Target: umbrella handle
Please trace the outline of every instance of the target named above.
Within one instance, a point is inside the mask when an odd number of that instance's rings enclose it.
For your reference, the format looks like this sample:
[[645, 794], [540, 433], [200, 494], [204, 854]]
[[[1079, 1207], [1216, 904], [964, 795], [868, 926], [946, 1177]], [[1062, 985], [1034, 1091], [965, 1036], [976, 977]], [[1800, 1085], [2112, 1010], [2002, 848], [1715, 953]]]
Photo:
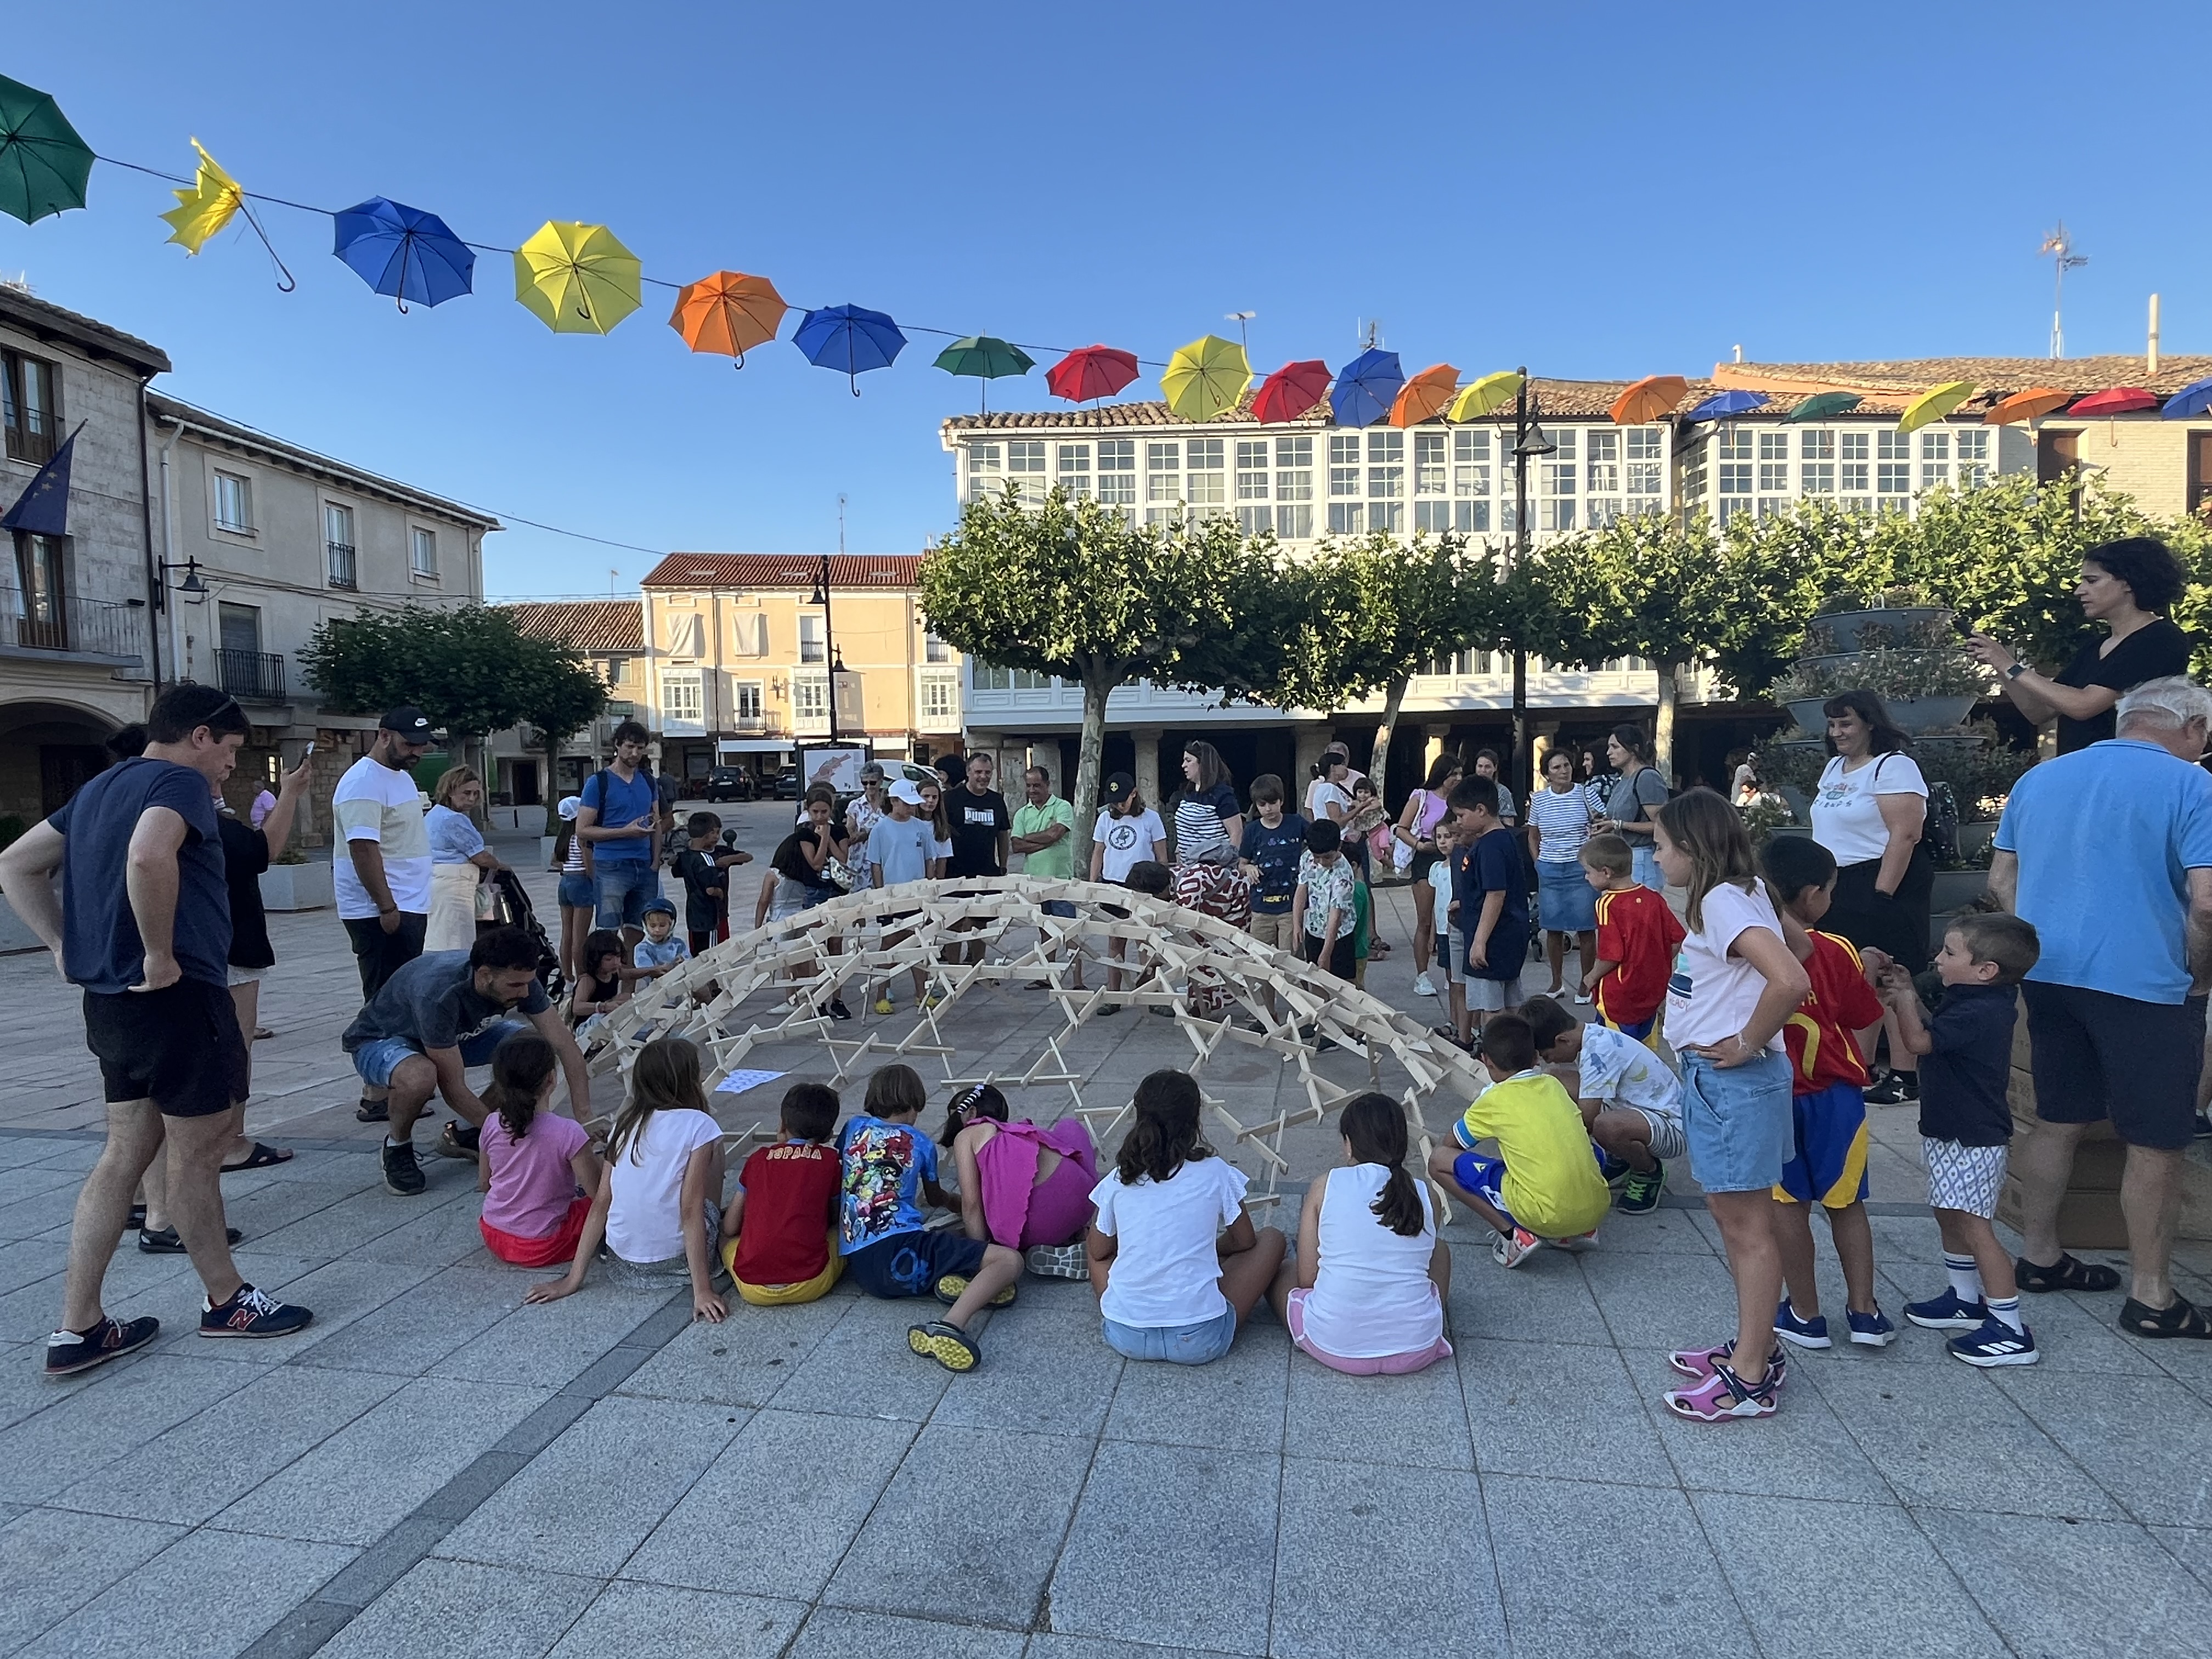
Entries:
[[261, 241], [278, 274], [276, 285], [280, 292], [289, 294], [296, 290], [296, 281], [281, 258], [243, 194], [239, 192], [239, 206], [242, 216]]
[[848, 382], [852, 394], [857, 398], [861, 395], [859, 392], [857, 385], [857, 377], [855, 373], [848, 371]]

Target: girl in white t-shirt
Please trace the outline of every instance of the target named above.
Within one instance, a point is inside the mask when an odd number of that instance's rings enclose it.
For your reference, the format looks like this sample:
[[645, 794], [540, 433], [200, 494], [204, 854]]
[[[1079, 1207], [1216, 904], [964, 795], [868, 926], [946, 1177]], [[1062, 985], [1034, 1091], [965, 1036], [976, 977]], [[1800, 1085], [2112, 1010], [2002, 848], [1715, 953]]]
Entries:
[[712, 1285], [726, 1173], [720, 1127], [707, 1109], [700, 1051], [690, 1040], [672, 1036], [644, 1045], [632, 1066], [629, 1096], [608, 1135], [607, 1168], [565, 1279], [535, 1285], [524, 1298], [527, 1304], [556, 1301], [578, 1291], [603, 1240], [614, 1258], [638, 1270], [689, 1275], [695, 1317], [720, 1322], [728, 1310]]
[[[1668, 884], [1686, 889], [1687, 934], [1678, 952], [1669, 982], [1664, 1029], [1680, 1060], [1688, 1155], [1723, 1237], [1737, 1295], [1737, 1333], [1733, 1341], [1672, 1353], [1669, 1363], [1695, 1383], [1668, 1394], [1664, 1402], [1678, 1415], [1705, 1422], [1771, 1414], [1785, 1368], [1771, 1329], [1783, 1279], [1772, 1227], [1771, 1193], [1794, 1146], [1790, 1066], [1780, 1035], [1784, 1022], [1808, 994], [1809, 981], [1761, 881], [1741, 817], [1721, 795], [1701, 787], [1663, 804], [1654, 812], [1656, 858]], [[1761, 1356], [1763, 1366], [1738, 1371], [1733, 1358], [1739, 1353]]]
[[1266, 1293], [1283, 1260], [1286, 1242], [1279, 1229], [1255, 1229], [1241, 1202], [1248, 1182], [1243, 1173], [1206, 1148], [1200, 1139], [1200, 1091], [1194, 1079], [1180, 1071], [1158, 1070], [1145, 1077], [1134, 1094], [1135, 1122], [1117, 1152], [1115, 1168], [1091, 1193], [1097, 1212], [1085, 1238], [1086, 1256], [1107, 1346], [1127, 1358], [1186, 1364], [1206, 1364], [1226, 1354], [1238, 1327]]
[[1302, 1210], [1296, 1252], [1279, 1272], [1269, 1295], [1295, 1346], [1329, 1369], [1352, 1375], [1399, 1375], [1419, 1370], [1453, 1353], [1443, 1334], [1450, 1273], [1449, 1249], [1437, 1238], [1431, 1193], [1404, 1167], [1409, 1149], [1404, 1110], [1391, 1097], [1370, 1091], [1347, 1103], [1340, 1119], [1346, 1164], [1309, 1188]]

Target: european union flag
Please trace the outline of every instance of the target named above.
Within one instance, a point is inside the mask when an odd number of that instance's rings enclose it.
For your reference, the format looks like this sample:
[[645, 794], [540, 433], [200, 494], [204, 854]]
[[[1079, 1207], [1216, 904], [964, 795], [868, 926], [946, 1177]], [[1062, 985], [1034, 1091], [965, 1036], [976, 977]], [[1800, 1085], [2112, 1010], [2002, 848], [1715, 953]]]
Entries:
[[59, 538], [65, 536], [72, 452], [76, 434], [74, 431], [34, 477], [15, 505], [0, 520], [0, 530]]

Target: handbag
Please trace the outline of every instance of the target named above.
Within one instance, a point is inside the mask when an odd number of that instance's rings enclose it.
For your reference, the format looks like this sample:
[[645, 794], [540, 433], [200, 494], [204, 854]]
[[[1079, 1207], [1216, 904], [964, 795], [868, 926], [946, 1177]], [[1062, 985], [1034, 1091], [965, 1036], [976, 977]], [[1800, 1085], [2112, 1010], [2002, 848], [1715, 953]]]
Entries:
[[479, 923], [498, 920], [498, 896], [491, 882], [480, 879], [473, 890], [472, 900], [474, 919]]

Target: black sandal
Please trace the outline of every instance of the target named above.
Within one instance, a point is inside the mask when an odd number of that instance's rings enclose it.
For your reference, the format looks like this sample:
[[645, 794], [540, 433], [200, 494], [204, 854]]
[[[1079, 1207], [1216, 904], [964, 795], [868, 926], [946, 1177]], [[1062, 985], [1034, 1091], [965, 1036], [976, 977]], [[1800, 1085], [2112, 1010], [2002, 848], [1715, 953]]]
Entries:
[[357, 1104], [356, 1115], [357, 1121], [364, 1123], [388, 1121], [388, 1101], [372, 1101], [364, 1097]]
[[2147, 1339], [2185, 1338], [2212, 1340], [2212, 1322], [2201, 1310], [2177, 1293], [2173, 1304], [2162, 1310], [2154, 1310], [2130, 1297], [2125, 1301], [2118, 1318], [2119, 1326], [2126, 1334]]
[[2038, 1295], [2058, 1291], [2108, 1291], [2118, 1288], [2121, 1279], [2117, 1271], [2107, 1265], [2085, 1263], [2063, 1252], [2057, 1263], [2046, 1267], [2033, 1263], [2023, 1257], [2016, 1260], [2014, 1268], [2019, 1290]]
[[294, 1155], [290, 1150], [276, 1148], [256, 1140], [248, 1157], [238, 1164], [222, 1165], [222, 1173], [228, 1174], [270, 1167], [290, 1161]]

